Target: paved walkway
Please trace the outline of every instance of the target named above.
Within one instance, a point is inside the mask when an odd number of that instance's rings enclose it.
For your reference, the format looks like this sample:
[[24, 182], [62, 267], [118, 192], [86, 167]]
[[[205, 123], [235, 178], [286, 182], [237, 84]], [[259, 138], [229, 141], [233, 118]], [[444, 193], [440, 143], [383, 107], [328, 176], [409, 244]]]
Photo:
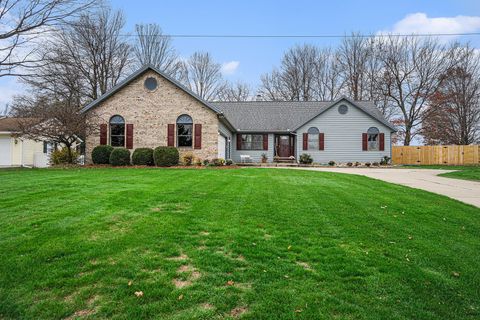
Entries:
[[480, 182], [477, 182], [436, 176], [440, 174], [453, 171], [454, 170], [413, 169], [377, 168], [310, 168], [294, 167], [290, 169], [336, 172], [341, 173], [361, 175], [393, 183], [415, 188], [421, 189], [446, 196], [475, 206], [480, 208]]

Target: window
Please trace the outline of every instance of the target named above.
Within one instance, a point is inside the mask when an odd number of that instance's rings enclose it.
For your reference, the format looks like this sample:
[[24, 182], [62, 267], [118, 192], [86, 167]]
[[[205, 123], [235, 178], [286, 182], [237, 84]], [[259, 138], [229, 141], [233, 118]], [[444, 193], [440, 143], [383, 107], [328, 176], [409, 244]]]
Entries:
[[263, 135], [261, 134], [242, 134], [241, 137], [241, 150], [263, 150]]
[[318, 128], [314, 127], [312, 127], [307, 130], [308, 135], [308, 150], [318, 150], [319, 148], [319, 132]]
[[338, 109], [338, 112], [343, 115], [347, 113], [348, 111], [348, 106], [346, 105], [340, 105]]
[[118, 115], [114, 115], [110, 120], [110, 145], [114, 147], [124, 147], [125, 143], [125, 123], [124, 118]]
[[192, 147], [192, 141], [193, 123], [192, 118], [188, 115], [185, 114], [180, 116], [177, 119], [177, 146], [180, 147]]
[[367, 132], [368, 150], [369, 151], [378, 151], [379, 149], [379, 132], [378, 128], [374, 127], [370, 127]]
[[148, 77], [145, 81], [144, 84], [145, 88], [150, 91], [152, 91], [156, 89], [157, 87], [157, 81], [156, 79], [152, 77]]

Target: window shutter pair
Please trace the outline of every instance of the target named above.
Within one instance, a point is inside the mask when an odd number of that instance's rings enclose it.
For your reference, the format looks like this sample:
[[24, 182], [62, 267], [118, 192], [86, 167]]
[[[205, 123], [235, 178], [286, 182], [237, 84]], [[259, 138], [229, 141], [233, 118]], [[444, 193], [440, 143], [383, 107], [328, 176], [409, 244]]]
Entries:
[[[362, 150], [364, 151], [368, 151], [368, 135], [367, 133], [363, 133], [362, 136]], [[384, 133], [380, 133], [379, 136], [379, 151], [384, 151], [385, 147], [385, 137]]]
[[[129, 149], [133, 149], [133, 124], [126, 124], [126, 148]], [[108, 128], [107, 124], [100, 124], [100, 145], [105, 145], [107, 144], [108, 136], [107, 138], [108, 132]]]
[[[324, 133], [319, 133], [319, 150], [322, 151], [323, 151], [325, 146], [324, 139]], [[308, 150], [308, 133], [303, 133], [303, 150]]]
[[[194, 127], [194, 149], [201, 149], [202, 141], [202, 124], [195, 124]], [[175, 145], [174, 140], [175, 142], [175, 124], [168, 124], [167, 129], [167, 146], [171, 146], [174, 147]]]

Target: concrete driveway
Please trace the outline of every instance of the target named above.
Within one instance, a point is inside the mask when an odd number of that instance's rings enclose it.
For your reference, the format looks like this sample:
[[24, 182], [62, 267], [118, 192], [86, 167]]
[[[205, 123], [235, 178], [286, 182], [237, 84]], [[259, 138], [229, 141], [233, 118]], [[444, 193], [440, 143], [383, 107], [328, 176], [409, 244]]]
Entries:
[[335, 172], [340, 173], [361, 175], [397, 184], [420, 189], [439, 194], [479, 207], [480, 207], [480, 182], [441, 177], [437, 176], [439, 174], [450, 172], [455, 170], [418, 169], [373, 168], [314, 168], [292, 167], [291, 169], [319, 171]]

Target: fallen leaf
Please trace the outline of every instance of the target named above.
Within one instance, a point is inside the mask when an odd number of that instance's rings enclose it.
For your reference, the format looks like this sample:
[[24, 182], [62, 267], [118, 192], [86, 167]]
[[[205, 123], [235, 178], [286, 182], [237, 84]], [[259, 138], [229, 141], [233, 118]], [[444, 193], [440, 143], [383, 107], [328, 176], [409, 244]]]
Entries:
[[233, 286], [234, 285], [234, 281], [232, 280], [228, 280], [227, 283], [228, 286]]
[[184, 297], [182, 293], [178, 298], [178, 300], [182, 300]]
[[144, 295], [143, 291], [136, 291], [135, 294], [137, 297], [142, 297]]
[[411, 240], [414, 238], [412, 236], [408, 236], [408, 239]]
[[296, 308], [295, 313], [300, 313], [304, 310], [300, 309], [297, 309]]
[[290, 244], [287, 249], [290, 250], [292, 246]]
[[131, 280], [128, 282], [128, 286], [131, 286], [133, 283]]
[[288, 279], [290, 277], [288, 275], [284, 275], [284, 277]]
[[456, 272], [452, 272], [452, 275], [455, 277], [459, 277], [460, 275], [460, 273]]

